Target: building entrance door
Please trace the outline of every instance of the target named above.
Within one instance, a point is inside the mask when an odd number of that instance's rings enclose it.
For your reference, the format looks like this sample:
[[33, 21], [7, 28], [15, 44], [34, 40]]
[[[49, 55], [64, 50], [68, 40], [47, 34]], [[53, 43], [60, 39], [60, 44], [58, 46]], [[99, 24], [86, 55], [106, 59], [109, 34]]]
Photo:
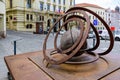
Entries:
[[40, 23], [36, 23], [36, 33], [41, 34], [43, 33], [43, 22], [38, 22]]

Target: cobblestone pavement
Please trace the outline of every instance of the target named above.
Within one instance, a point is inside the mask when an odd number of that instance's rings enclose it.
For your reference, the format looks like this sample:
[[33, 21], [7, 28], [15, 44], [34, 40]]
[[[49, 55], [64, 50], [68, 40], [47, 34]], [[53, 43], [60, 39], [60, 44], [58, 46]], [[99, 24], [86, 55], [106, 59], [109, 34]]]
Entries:
[[[30, 52], [38, 51], [42, 50], [43, 42], [46, 35], [38, 34], [34, 34], [30, 32], [21, 32], [8, 30], [7, 33], [7, 37], [4, 39], [0, 39], [0, 80], [7, 80], [7, 73], [8, 71], [5, 64], [4, 60], [4, 56], [13, 55], [14, 53], [14, 41], [17, 40], [17, 54], [25, 53]], [[101, 44], [98, 50], [98, 51], [102, 51], [101, 52], [105, 50], [106, 50], [109, 45], [109, 41], [101, 40]], [[119, 47], [120, 45], [120, 41], [115, 41], [115, 44], [113, 50], [112, 49], [111, 53], [119, 53], [120, 51]], [[51, 33], [50, 36], [51, 37], [49, 37], [47, 46], [48, 48], [52, 48], [53, 44], [52, 42], [53, 42], [54, 37]], [[92, 47], [93, 45], [93, 39], [88, 39], [88, 43], [89, 47]], [[59, 35], [58, 41], [61, 41], [60, 40], [60, 36], [62, 35]], [[59, 46], [59, 42], [58, 43]]]

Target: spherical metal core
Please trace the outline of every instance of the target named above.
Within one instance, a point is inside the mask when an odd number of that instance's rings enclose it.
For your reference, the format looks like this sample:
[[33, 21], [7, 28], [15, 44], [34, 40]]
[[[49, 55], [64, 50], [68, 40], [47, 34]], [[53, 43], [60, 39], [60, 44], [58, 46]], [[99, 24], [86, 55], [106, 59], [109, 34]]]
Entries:
[[[73, 46], [73, 45], [77, 40], [79, 36], [80, 32], [78, 29], [74, 28], [72, 29], [71, 29], [65, 32], [62, 36], [60, 41], [60, 45], [59, 49], [63, 51]], [[86, 40], [84, 44], [81, 48], [82, 49], [87, 49], [87, 42]], [[74, 56], [78, 56], [82, 54], [84, 52], [80, 51], [82, 52], [78, 51]], [[67, 53], [67, 54], [71, 54], [69, 53], [71, 52]]]

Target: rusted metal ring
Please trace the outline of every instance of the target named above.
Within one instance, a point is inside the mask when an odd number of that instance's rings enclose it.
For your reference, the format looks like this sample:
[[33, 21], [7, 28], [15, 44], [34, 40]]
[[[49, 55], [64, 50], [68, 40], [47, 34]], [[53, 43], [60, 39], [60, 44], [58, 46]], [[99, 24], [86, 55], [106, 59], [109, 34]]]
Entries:
[[[52, 28], [51, 27], [45, 39], [43, 47], [43, 52], [44, 58], [49, 62], [47, 63], [54, 64], [60, 64], [65, 62], [66, 64], [66, 61], [73, 57], [81, 48], [84, 44], [87, 38], [90, 28], [90, 25], [95, 33], [97, 41], [95, 46], [92, 48], [88, 49], [84, 49], [82, 50], [87, 52], [87, 54], [93, 55], [93, 54], [95, 55], [95, 59], [94, 59], [90, 61], [76, 62], [76, 63], [80, 64], [93, 62], [97, 60], [100, 57], [97, 55], [105, 55], [109, 53], [112, 49], [114, 44], [114, 39], [111, 31], [109, 27], [101, 17], [94, 12], [88, 9], [81, 7], [75, 7], [71, 8], [67, 11], [65, 15], [64, 15], [56, 21]], [[59, 55], [63, 56], [63, 58], [59, 60], [56, 60], [52, 58], [50, 54], [51, 52], [48, 52], [48, 54], [46, 54], [46, 43], [50, 33], [55, 26], [61, 19], [64, 19], [64, 23], [63, 24], [58, 31], [55, 37], [54, 42], [54, 47], [55, 49], [54, 48], [53, 52], [56, 51], [57, 51], [58, 47], [57, 49], [57, 39], [59, 31], [63, 28], [61, 27], [65, 27], [67, 31], [67, 26], [68, 22], [73, 21], [71, 20], [76, 20], [74, 21], [78, 20], [80, 22], [81, 26], [82, 26], [80, 31], [81, 31], [79, 36], [75, 44], [73, 44], [73, 46], [66, 50], [62, 51], [58, 53], [55, 54], [61, 54]], [[110, 43], [109, 47], [105, 52], [99, 53], [94, 53], [93, 51], [98, 48], [99, 44], [100, 44], [100, 40], [99, 35], [96, 29], [92, 23], [91, 24], [87, 14], [84, 12], [88, 12], [92, 14], [98, 18], [103, 24], [106, 28], [109, 34], [110, 38]], [[83, 20], [87, 23], [87, 27], [83, 32], [83, 23], [81, 23], [81, 20]], [[83, 17], [79, 15], [75, 15], [76, 13], [80, 13], [85, 17]], [[71, 52], [68, 56], [66, 53], [70, 52]], [[71, 16], [69, 15], [70, 13], [71, 15]], [[72, 62], [71, 62], [71, 63], [75, 64]]]
[[[51, 60], [52, 64], [59, 64], [65, 62], [67, 60], [62, 61], [64, 60], [62, 59], [59, 61], [54, 61], [56, 60], [52, 59], [52, 56], [50, 62]], [[60, 29], [63, 27], [64, 27], [64, 25], [70, 21], [75, 20], [75, 21], [79, 21], [79, 19], [77, 17], [76, 19], [74, 18], [72, 19], [70, 19], [66, 21]], [[82, 30], [80, 34], [79, 39], [83, 38], [82, 37], [83, 30], [81, 26], [81, 30]], [[61, 53], [63, 52], [57, 54], [61, 54], [61, 55], [66, 53]], [[47, 55], [50, 57], [50, 56], [49, 52]], [[60, 30], [59, 30], [56, 35], [58, 35], [58, 34]], [[66, 58], [68, 57], [64, 58], [64, 59], [68, 59]], [[56, 36], [55, 40], [57, 38]], [[55, 50], [57, 50], [56, 48]], [[72, 48], [71, 50], [73, 50]], [[77, 39], [77, 41], [78, 41], [78, 40]], [[50, 51], [50, 53], [51, 53], [51, 52]], [[66, 56], [67, 56], [67, 55], [66, 54]]]
[[[49, 31], [48, 35], [46, 36], [45, 42], [43, 47], [43, 53], [44, 53], [44, 56], [46, 60], [47, 60], [49, 63], [51, 63], [51, 64], [59, 64], [64, 62], [73, 56], [72, 56], [76, 54], [76, 52], [78, 52], [79, 50], [82, 46], [79, 46], [79, 48], [77, 47], [77, 49], [75, 49], [75, 51], [73, 51], [70, 55], [61, 60], [56, 62], [56, 61], [54, 61], [49, 58], [50, 56], [49, 57], [46, 55], [45, 50], [46, 49], [46, 42], [51, 30], [52, 30], [53, 27], [50, 29], [50, 31]], [[84, 41], [86, 40], [87, 37], [87, 35], [89, 31], [89, 28], [90, 28], [90, 22], [87, 15], [85, 16], [87, 23], [87, 26], [88, 28], [87, 28], [87, 33], [84, 34], [84, 38], [81, 39], [85, 39], [81, 41], [80, 43], [83, 43], [78, 45], [80, 45], [84, 44]], [[74, 10], [73, 12], [68, 12], [68, 14], [71, 13], [75, 12]], [[59, 19], [54, 25], [57, 24], [58, 21], [61, 20]], [[77, 9], [76, 12], [79, 12]], [[66, 16], [66, 15], [63, 15]], [[87, 17], [86, 16], [87, 16]]]
[[[96, 43], [94, 47], [89, 49], [83, 49], [86, 51], [91, 51], [95, 50], [99, 47], [100, 41], [99, 35], [97, 31], [97, 30], [91, 22], [90, 25], [94, 32], [96, 37]], [[76, 15], [73, 16], [76, 17], [83, 19], [85, 21], [87, 20], [83, 17]], [[71, 16], [70, 15], [70, 17], [71, 17]]]
[[[76, 47], [77, 47], [78, 43], [79, 43], [83, 35], [84, 34], [82, 34], [84, 29], [85, 28], [81, 27], [80, 32], [79, 38], [77, 40], [72, 47], [71, 47], [67, 49], [62, 51], [62, 54], [65, 54], [71, 51]], [[59, 33], [62, 27], [63, 29], [64, 25], [68, 23], [69, 22], [74, 20], [75, 21], [80, 21], [80, 22], [82, 21], [78, 19], [80, 18], [73, 18], [66, 20], [66, 21], [62, 26], [61, 28], [60, 26], [60, 28], [56, 34], [54, 41], [54, 46], [56, 47], [53, 47], [57, 50], [58, 49], [57, 44], [57, 38]], [[84, 26], [82, 25], [84, 24], [80, 25], [81, 26]]]
[[100, 55], [105, 55], [109, 53], [112, 49], [114, 44], [114, 38], [110, 29], [106, 22], [98, 15], [94, 12], [86, 8], [80, 7], [74, 7], [69, 9], [68, 9], [66, 13], [74, 10], [83, 10], [92, 14], [98, 18], [103, 24], [107, 30], [110, 37], [110, 44], [107, 50], [101, 53], [96, 53]]
[[[80, 32], [80, 35], [77, 40], [74, 44], [73, 46], [66, 50], [62, 51], [62, 54], [65, 54], [73, 50], [75, 47], [77, 47], [77, 46], [80, 42], [81, 41], [81, 38], [83, 35], [81, 35], [81, 33], [83, 33], [83, 26], [84, 26], [83, 23], [80, 21], [80, 27], [82, 28], [80, 30], [81, 32]], [[78, 18], [78, 19], [82, 19], [82, 17], [77, 17], [73, 15], [73, 16], [69, 16], [66, 21], [66, 20], [64, 25], [68, 23], [67, 21], [71, 19], [74, 20]], [[54, 40], [54, 48], [57, 49], [57, 44], [56, 43], [57, 43], [57, 37], [58, 37], [58, 34], [61, 29], [63, 26], [58, 31], [55, 37], [55, 40]], [[85, 14], [83, 12], [80, 12], [80, 13]], [[75, 19], [72, 19], [72, 18], [75, 18]], [[78, 11], [79, 12], [79, 11]], [[85, 15], [84, 15], [85, 16]]]

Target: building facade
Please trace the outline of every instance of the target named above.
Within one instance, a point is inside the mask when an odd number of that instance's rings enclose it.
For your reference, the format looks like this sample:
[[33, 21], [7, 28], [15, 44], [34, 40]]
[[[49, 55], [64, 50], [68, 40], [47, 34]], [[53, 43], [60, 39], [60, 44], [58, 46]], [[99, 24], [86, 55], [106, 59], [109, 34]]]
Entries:
[[115, 10], [107, 9], [106, 10], [107, 16], [106, 14], [107, 20], [106, 21], [110, 27], [114, 27], [115, 32], [116, 31], [120, 31], [120, 12]]
[[[94, 4], [84, 3], [79, 3], [81, 4], [77, 4], [74, 6], [78, 6], [87, 8], [93, 11], [99, 15], [100, 16], [106, 21], [106, 14], [105, 9], [99, 6]], [[87, 13], [90, 19], [91, 23], [93, 23], [97, 30], [100, 31], [104, 30], [105, 28], [103, 24], [100, 22], [102, 21], [100, 21], [93, 15], [89, 13]]]
[[0, 0], [0, 37], [1, 37], [5, 38], [6, 36], [6, 19], [5, 6], [5, 0]]
[[[7, 28], [9, 29], [21, 31], [32, 31], [36, 33], [42, 33], [43, 31], [47, 31], [51, 26], [58, 18], [59, 17], [64, 14], [64, 13], [66, 10], [74, 5], [74, 0], [6, 0], [6, 14]], [[58, 27], [59, 26], [55, 26], [57, 27], [53, 30], [56, 31]]]

